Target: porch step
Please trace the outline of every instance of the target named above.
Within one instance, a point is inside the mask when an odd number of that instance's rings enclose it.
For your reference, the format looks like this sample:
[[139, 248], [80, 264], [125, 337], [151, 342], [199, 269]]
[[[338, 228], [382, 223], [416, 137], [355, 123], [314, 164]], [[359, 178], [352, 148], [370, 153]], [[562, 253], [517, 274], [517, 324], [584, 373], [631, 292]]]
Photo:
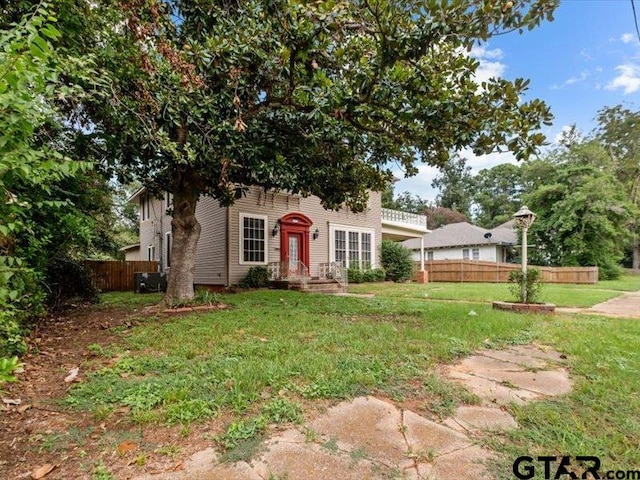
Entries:
[[307, 293], [318, 293], [331, 294], [344, 293], [345, 289], [340, 284], [334, 280], [314, 279], [307, 280], [306, 286], [299, 282], [277, 281], [272, 282], [272, 287], [279, 289], [295, 290]]

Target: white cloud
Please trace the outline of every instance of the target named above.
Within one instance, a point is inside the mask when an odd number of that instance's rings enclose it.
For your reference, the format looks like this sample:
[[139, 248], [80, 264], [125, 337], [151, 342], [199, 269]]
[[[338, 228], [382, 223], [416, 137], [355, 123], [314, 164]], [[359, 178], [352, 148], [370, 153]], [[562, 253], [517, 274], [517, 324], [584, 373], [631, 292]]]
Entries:
[[474, 45], [471, 50], [471, 57], [482, 59], [482, 58], [491, 59], [502, 59], [504, 55], [503, 51], [498, 48], [490, 50], [482, 46]]
[[635, 36], [631, 33], [624, 33], [620, 38], [621, 41], [626, 44], [627, 43], [631, 43], [633, 40], [634, 42]]
[[640, 66], [630, 63], [617, 66], [615, 70], [620, 73], [610, 82], [604, 87], [608, 90], [615, 90], [621, 88], [623, 89], [624, 94], [630, 94], [640, 90]]
[[570, 77], [569, 79], [565, 81], [566, 86], [567, 85], [571, 85], [586, 80], [590, 75], [588, 71], [584, 71], [578, 76]]
[[475, 78], [478, 84], [487, 81], [492, 78], [499, 78], [503, 76], [507, 66], [501, 62], [497, 61], [503, 57], [503, 52], [500, 48], [495, 49], [491, 49], [481, 46], [474, 46], [469, 55], [479, 61], [479, 66], [477, 72], [476, 70]]

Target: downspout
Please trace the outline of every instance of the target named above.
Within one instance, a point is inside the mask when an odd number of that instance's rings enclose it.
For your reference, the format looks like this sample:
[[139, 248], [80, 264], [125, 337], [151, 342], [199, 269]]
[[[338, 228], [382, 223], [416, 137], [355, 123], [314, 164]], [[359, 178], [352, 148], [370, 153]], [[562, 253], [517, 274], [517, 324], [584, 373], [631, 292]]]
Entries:
[[225, 213], [226, 217], [225, 222], [225, 253], [227, 261], [226, 270], [226, 275], [225, 286], [228, 287], [230, 286], [230, 269], [231, 265], [230, 252], [230, 207], [225, 207]]

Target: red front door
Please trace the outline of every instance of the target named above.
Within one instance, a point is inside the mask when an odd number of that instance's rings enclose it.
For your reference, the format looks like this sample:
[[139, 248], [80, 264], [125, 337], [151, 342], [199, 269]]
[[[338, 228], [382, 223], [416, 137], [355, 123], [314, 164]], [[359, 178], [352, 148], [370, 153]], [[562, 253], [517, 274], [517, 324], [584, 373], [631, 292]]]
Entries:
[[303, 263], [309, 269], [309, 229], [312, 224], [311, 220], [303, 214], [297, 213], [293, 213], [284, 216], [280, 219], [281, 237], [281, 261], [288, 263], [289, 270], [297, 268], [299, 262]]

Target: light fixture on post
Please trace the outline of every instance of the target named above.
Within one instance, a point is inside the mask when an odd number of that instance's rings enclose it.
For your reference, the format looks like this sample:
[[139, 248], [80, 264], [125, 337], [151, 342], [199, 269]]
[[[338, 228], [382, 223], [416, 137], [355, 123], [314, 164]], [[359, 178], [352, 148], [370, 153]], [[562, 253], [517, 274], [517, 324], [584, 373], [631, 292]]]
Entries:
[[522, 206], [519, 211], [514, 214], [516, 226], [522, 229], [522, 248], [521, 261], [523, 278], [522, 289], [523, 287], [522, 297], [525, 301], [528, 298], [526, 288], [527, 283], [526, 281], [528, 257], [527, 256], [527, 238], [528, 230], [535, 220], [536, 215], [525, 206]]
[[316, 240], [319, 236], [320, 233], [318, 228], [316, 228], [315, 231], [314, 231], [312, 236], [313, 240]]
[[274, 226], [271, 232], [272, 233], [272, 237], [276, 237], [274, 236], [278, 235], [279, 229], [279, 220]]

